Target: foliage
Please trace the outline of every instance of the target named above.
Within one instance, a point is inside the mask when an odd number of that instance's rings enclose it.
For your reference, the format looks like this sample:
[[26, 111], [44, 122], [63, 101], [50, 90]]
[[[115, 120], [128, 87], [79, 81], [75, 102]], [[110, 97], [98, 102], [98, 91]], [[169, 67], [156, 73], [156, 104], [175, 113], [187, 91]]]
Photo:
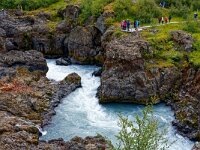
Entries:
[[58, 2], [58, 0], [2, 0], [0, 4], [0, 8], [10, 9], [14, 9], [18, 8], [18, 9], [22, 8], [24, 10], [34, 10], [42, 7], [46, 7], [56, 2]]
[[189, 59], [190, 63], [192, 63], [195, 67], [199, 68], [200, 66], [200, 58], [199, 60], [200, 56], [200, 51], [194, 51], [189, 54]]
[[200, 24], [197, 22], [193, 22], [189, 21], [184, 25], [183, 30], [184, 30], [191, 33], [200, 33]]
[[154, 18], [158, 18], [162, 16], [162, 13], [158, 6], [156, 4], [154, 0], [141, 0], [137, 2], [136, 5], [136, 9], [134, 13], [136, 17], [136, 19], [137, 19], [144, 23], [148, 23], [152, 22], [153, 17]]
[[181, 17], [185, 19], [187, 19], [191, 13], [193, 11], [190, 9], [191, 8], [183, 5], [180, 5], [178, 9], [176, 9], [178, 8], [173, 6], [170, 8], [170, 12], [169, 12], [171, 16]]
[[117, 20], [127, 19], [129, 17], [133, 17], [133, 9], [132, 11], [133, 7], [133, 4], [132, 0], [115, 0], [114, 5], [114, 9], [113, 7], [116, 16], [117, 18]]
[[100, 16], [100, 15], [103, 11], [104, 6], [109, 3], [113, 1], [114, 0], [92, 0], [94, 1], [88, 0], [82, 0], [81, 3], [81, 16], [80, 14], [81, 21], [84, 21], [91, 16], [97, 17]]
[[159, 8], [156, 4], [154, 0], [142, 0], [138, 1], [135, 3], [132, 2], [132, 0], [116, 0], [114, 4], [114, 11], [116, 15], [118, 21], [119, 20], [125, 19], [127, 18], [131, 18], [136, 19], [143, 23], [148, 23], [152, 22], [153, 17], [154, 18], [158, 18], [162, 14], [160, 9]]
[[135, 119], [137, 120], [134, 122], [131, 121], [126, 117], [121, 116], [123, 115], [119, 115], [120, 120], [119, 122], [119, 126], [121, 129], [116, 137], [118, 137], [117, 138], [119, 142], [117, 147], [112, 146], [112, 149], [115, 150], [164, 150], [168, 148], [169, 148], [168, 140], [166, 138], [166, 130], [164, 129], [160, 131], [159, 129], [158, 131], [158, 121], [153, 117], [153, 113], [152, 108], [149, 106], [144, 109], [142, 113], [142, 117], [139, 117], [139, 115], [136, 115]]

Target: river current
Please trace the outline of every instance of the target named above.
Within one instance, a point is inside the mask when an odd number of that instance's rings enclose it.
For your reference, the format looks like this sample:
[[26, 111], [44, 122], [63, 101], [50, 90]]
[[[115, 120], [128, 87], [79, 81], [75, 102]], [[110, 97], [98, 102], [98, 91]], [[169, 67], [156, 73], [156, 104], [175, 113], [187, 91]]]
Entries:
[[[111, 139], [113, 143], [116, 143], [116, 139], [115, 136], [118, 132], [120, 128], [118, 126], [118, 114], [120, 113], [125, 116], [129, 116], [129, 119], [134, 119], [134, 115], [140, 113], [144, 108], [144, 106], [131, 104], [110, 104], [100, 105], [98, 102], [98, 98], [96, 97], [97, 89], [100, 85], [100, 78], [92, 76], [92, 73], [100, 68], [93, 66], [83, 66], [79, 65], [61, 66], [57, 66], [54, 60], [47, 60], [49, 70], [47, 74], [47, 78], [59, 81], [65, 78], [69, 74], [75, 72], [81, 76], [81, 81], [82, 87], [76, 90], [72, 93], [63, 99], [61, 104], [56, 108], [56, 115], [52, 119], [49, 125], [45, 126], [43, 130], [47, 133], [40, 138], [42, 140], [49, 140], [58, 138], [62, 138], [66, 140], [69, 140], [75, 136], [79, 136], [83, 137], [96, 135], [98, 133], [103, 135]], [[193, 144], [190, 140], [179, 135], [171, 124], [171, 123], [174, 118], [174, 114], [170, 107], [169, 107], [164, 104], [159, 104], [154, 106], [154, 115], [159, 122], [159, 127], [168, 129], [167, 136], [170, 142], [176, 141], [170, 148], [169, 150], [191, 150]]]

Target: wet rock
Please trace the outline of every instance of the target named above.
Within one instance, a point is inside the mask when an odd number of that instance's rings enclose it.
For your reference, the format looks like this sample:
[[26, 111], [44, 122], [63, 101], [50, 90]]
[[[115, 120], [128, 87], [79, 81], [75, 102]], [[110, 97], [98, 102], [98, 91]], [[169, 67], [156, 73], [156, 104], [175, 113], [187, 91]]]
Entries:
[[93, 76], [100, 77], [103, 71], [102, 67], [101, 69], [98, 70], [92, 73]]
[[91, 26], [85, 27], [81, 27], [79, 26], [77, 27], [71, 31], [70, 36], [69, 34], [68, 45], [69, 57], [70, 57], [78, 62], [78, 63], [83, 64], [93, 64], [96, 62], [98, 62], [98, 55], [101, 55], [101, 50], [102, 52], [101, 45], [101, 35], [100, 31], [96, 28]]
[[198, 142], [196, 142], [192, 149], [193, 150], [200, 150], [200, 143]]
[[67, 66], [71, 64], [71, 62], [69, 58], [60, 58], [56, 60], [56, 65], [60, 65]]
[[177, 44], [185, 50], [185, 51], [190, 52], [193, 50], [193, 45], [192, 47], [194, 40], [191, 34], [187, 33], [183, 31], [179, 30], [180, 31], [172, 31], [171, 34], [172, 38], [176, 43], [177, 41]]

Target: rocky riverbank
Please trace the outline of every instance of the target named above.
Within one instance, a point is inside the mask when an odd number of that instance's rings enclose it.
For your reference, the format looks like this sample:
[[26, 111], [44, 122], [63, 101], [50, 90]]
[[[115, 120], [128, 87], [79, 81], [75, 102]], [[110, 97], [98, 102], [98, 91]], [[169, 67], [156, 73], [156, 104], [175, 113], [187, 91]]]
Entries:
[[[161, 101], [167, 102], [175, 112], [176, 120], [172, 122], [177, 128], [180, 134], [188, 137], [193, 140], [199, 140], [200, 135], [199, 130], [199, 121], [200, 116], [199, 112], [200, 104], [199, 106], [200, 94], [200, 70], [190, 65], [181, 68], [176, 66], [164, 67], [157, 65], [157, 62], [153, 59], [145, 57], [148, 55], [150, 56], [153, 52], [153, 48], [151, 44], [143, 39], [139, 34], [135, 33], [134, 35], [130, 35], [117, 38], [114, 36], [110, 36], [109, 41], [103, 42], [103, 46], [105, 51], [105, 61], [103, 67], [103, 71], [101, 75], [101, 85], [98, 92], [98, 96], [100, 100], [100, 103], [117, 102], [124, 102], [141, 104], [158, 103]], [[188, 34], [182, 31], [173, 31], [171, 34], [173, 40], [177, 45], [177, 51], [184, 50], [188, 52], [192, 50], [193, 39], [190, 34]], [[109, 33], [112, 31], [106, 31]]]
[[[0, 102], [0, 143], [0, 149], [35, 149], [39, 148], [46, 149], [48, 144], [55, 147], [59, 145], [59, 143], [64, 143], [60, 140], [48, 142], [50, 143], [39, 142], [39, 137], [40, 133], [38, 128], [47, 124], [51, 118], [52, 115], [55, 115], [54, 107], [55, 107], [59, 104], [61, 99], [73, 91], [77, 88], [81, 86], [81, 79], [78, 75], [74, 73], [69, 75], [62, 81], [58, 83], [56, 82], [49, 81], [45, 76], [48, 69], [46, 61], [41, 53], [33, 50], [25, 52], [19, 51], [11, 51], [0, 55], [0, 95], [1, 93]], [[66, 143], [65, 146], [73, 146], [77, 144]], [[77, 143], [80, 142], [81, 138]]]

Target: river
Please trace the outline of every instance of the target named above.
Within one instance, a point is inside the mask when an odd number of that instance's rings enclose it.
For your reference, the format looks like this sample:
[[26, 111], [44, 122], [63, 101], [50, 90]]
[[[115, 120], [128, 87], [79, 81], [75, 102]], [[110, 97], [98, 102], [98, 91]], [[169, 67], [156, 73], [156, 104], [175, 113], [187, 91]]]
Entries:
[[[119, 130], [118, 123], [117, 125], [119, 112], [124, 115], [129, 117], [130, 119], [134, 119], [134, 115], [141, 112], [144, 106], [131, 104], [110, 104], [100, 105], [98, 102], [98, 98], [96, 98], [97, 89], [100, 85], [100, 78], [92, 76], [92, 73], [99, 68], [95, 66], [84, 66], [78, 65], [62, 66], [58, 66], [55, 64], [55, 60], [47, 60], [49, 70], [47, 74], [47, 78], [59, 81], [65, 78], [69, 74], [74, 72], [80, 75], [81, 79], [82, 87], [76, 90], [72, 93], [63, 99], [61, 104], [56, 108], [56, 115], [52, 119], [51, 123], [43, 129], [47, 133], [40, 138], [42, 140], [48, 140], [58, 138], [62, 138], [68, 140], [77, 135], [82, 137], [89, 136], [93, 136], [98, 133], [103, 135], [111, 139], [113, 143], [116, 143], [116, 139], [115, 136]], [[174, 118], [174, 114], [170, 107], [169, 107], [164, 104], [154, 105], [154, 116], [158, 119], [160, 128], [168, 128], [167, 136], [170, 142], [176, 141], [170, 148], [169, 150], [190, 150], [194, 143], [178, 134], [174, 128], [171, 123]]]

